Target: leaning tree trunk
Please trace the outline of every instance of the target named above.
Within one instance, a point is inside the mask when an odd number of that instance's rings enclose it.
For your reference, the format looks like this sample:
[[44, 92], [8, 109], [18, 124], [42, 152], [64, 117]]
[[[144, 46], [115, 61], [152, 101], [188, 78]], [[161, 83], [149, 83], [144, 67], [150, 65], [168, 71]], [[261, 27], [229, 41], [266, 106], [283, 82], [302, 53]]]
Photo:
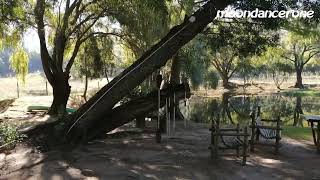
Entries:
[[223, 9], [232, 1], [210, 1], [201, 8], [190, 17], [185, 19], [185, 20], [182, 24], [172, 28], [168, 34], [130, 66], [99, 91], [81, 107], [78, 110], [73, 116], [68, 128], [67, 138], [75, 139], [72, 137], [82, 137], [95, 132], [95, 130], [88, 131], [88, 127], [96, 127], [97, 125], [105, 123], [105, 118], [107, 114], [111, 112], [113, 107], [124, 97], [131, 91], [140, 84], [155, 71], [164, 66], [169, 59], [183, 46], [191, 40], [207, 26], [217, 14], [217, 10]]
[[[86, 136], [82, 136], [78, 137], [74, 135], [72, 137], [75, 139], [70, 139], [66, 142], [64, 138], [62, 138], [65, 133], [65, 129], [55, 128], [60, 125], [60, 121], [64, 123], [67, 121], [61, 119], [43, 124], [30, 128], [23, 129], [19, 130], [20, 133], [27, 134], [28, 136], [41, 144], [45, 143], [46, 148], [56, 148], [62, 145], [66, 145], [65, 143], [71, 145], [72, 141], [74, 145], [80, 142], [85, 142], [87, 141], [105, 134], [115, 129], [116, 128], [128, 123], [135, 119], [142, 117], [146, 117], [149, 113], [150, 114], [157, 112], [158, 106], [158, 90], [152, 92], [147, 95], [133, 99], [121, 105], [116, 107], [106, 115], [103, 119], [104, 121], [100, 122], [96, 120], [93, 120], [97, 123], [92, 123], [88, 126], [85, 127], [87, 133]], [[190, 89], [188, 84], [180, 84], [175, 86], [171, 85], [164, 89], [162, 89], [160, 93], [161, 97], [161, 101], [160, 105], [162, 108], [165, 104], [165, 99], [172, 96], [175, 91], [177, 101], [183, 99], [186, 95], [188, 99], [191, 96]], [[75, 131], [70, 132], [75, 134]]]
[[[145, 96], [137, 98], [130, 101], [114, 108], [111, 112], [107, 113], [103, 119], [103, 122], [98, 119], [93, 120], [94, 123], [86, 124], [84, 128], [86, 129], [86, 136], [73, 136], [71, 137], [75, 138], [70, 141], [76, 143], [80, 141], [85, 142], [92, 139], [96, 138], [98, 136], [111, 131], [123, 125], [128, 123], [136, 118], [145, 117], [152, 112], [157, 111], [158, 107], [158, 93], [159, 92], [155, 91]], [[161, 90], [161, 98], [160, 105], [162, 108], [165, 104], [165, 99], [170, 96], [172, 96], [175, 92], [177, 101], [183, 99], [185, 95], [185, 90], [188, 98], [190, 97], [190, 90], [189, 86], [184, 84], [180, 84], [175, 86], [171, 85], [168, 88]], [[74, 134], [79, 135], [79, 133]]]
[[295, 88], [298, 88], [303, 89], [304, 88], [302, 80], [302, 68], [298, 67], [297, 69], [296, 67], [296, 81]]

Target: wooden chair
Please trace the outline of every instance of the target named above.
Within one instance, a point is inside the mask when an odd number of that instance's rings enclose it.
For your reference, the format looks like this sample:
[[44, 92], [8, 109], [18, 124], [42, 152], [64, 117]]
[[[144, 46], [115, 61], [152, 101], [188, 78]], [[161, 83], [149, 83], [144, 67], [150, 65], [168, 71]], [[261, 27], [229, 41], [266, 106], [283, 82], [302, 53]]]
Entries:
[[[250, 136], [248, 132], [247, 127], [240, 129], [239, 123], [236, 128], [220, 128], [219, 123], [219, 116], [215, 124], [213, 120], [212, 126], [209, 130], [211, 131], [211, 143], [209, 147], [211, 154], [211, 158], [214, 159], [218, 159], [219, 155], [224, 156], [235, 156], [239, 157], [242, 156], [242, 165], [246, 165], [246, 161], [248, 156], [247, 152], [248, 144], [248, 137]], [[220, 150], [236, 150], [236, 153], [221, 153]], [[240, 150], [242, 150], [242, 153], [240, 153]]]
[[[253, 151], [254, 153], [255, 145], [259, 145], [272, 146], [275, 148], [275, 154], [279, 154], [279, 149], [281, 137], [281, 132], [282, 130], [281, 125], [281, 121], [279, 116], [275, 119], [265, 119], [261, 118], [261, 108], [259, 105], [256, 112], [253, 111], [250, 115], [252, 121], [250, 126], [251, 130], [251, 138], [250, 142], [251, 148], [250, 148], [252, 153]], [[260, 137], [261, 137], [267, 140], [275, 140], [274, 144], [260, 142]], [[267, 126], [269, 125], [264, 125], [264, 123], [274, 124], [276, 125]]]

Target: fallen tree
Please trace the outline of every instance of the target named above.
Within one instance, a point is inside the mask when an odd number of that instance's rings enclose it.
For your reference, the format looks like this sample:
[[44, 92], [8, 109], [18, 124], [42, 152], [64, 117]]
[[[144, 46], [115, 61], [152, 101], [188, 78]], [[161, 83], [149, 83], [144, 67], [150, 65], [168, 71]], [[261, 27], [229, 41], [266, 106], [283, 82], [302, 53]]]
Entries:
[[[86, 129], [89, 132], [86, 137], [82, 137], [70, 136], [76, 138], [70, 141], [74, 142], [81, 141], [85, 142], [89, 140], [93, 139], [97, 136], [101, 135], [101, 134], [109, 132], [140, 117], [145, 117], [149, 114], [158, 110], [158, 92], [154, 91], [145, 96], [130, 100], [130, 101], [116, 107], [109, 113], [103, 118], [103, 122], [97, 119], [93, 121], [81, 129]], [[189, 85], [185, 84], [180, 84], [178, 85], [170, 86], [160, 91], [161, 98], [160, 105], [161, 107], [165, 106], [165, 99], [169, 97], [173, 98], [173, 94], [175, 94], [175, 98], [178, 105], [179, 100], [190, 97], [190, 90]]]
[[[76, 139], [70, 139], [68, 140], [75, 143], [80, 142], [85, 142], [91, 140], [100, 135], [105, 134], [111, 131], [140, 117], [145, 117], [149, 114], [158, 111], [158, 91], [154, 91], [144, 96], [133, 99], [114, 108], [103, 118], [103, 121], [99, 121], [91, 123], [90, 126], [83, 127], [83, 129], [87, 129], [89, 133], [84, 136], [79, 137], [73, 136]], [[28, 129], [20, 132], [26, 133], [30, 137], [34, 139], [40, 139], [41, 143], [45, 143], [45, 146], [55, 146], [66, 142], [60, 141], [65, 139], [60, 137], [66, 132], [62, 129], [59, 130], [59, 125], [66, 122], [63, 120], [59, 120], [57, 121], [40, 125], [32, 129]], [[165, 104], [165, 98], [173, 98], [173, 94], [174, 94], [177, 104], [181, 99], [188, 98], [191, 96], [190, 89], [188, 84], [180, 84], [178, 85], [170, 85], [164, 89], [160, 90], [160, 105], [162, 108]], [[46, 134], [39, 138], [39, 134], [43, 134], [45, 130]]]
[[102, 128], [108, 129], [119, 120], [113, 116], [107, 120], [109, 125], [106, 125], [106, 119], [110, 113], [114, 112], [113, 108], [117, 103], [131, 91], [145, 80], [149, 76], [154, 72], [166, 64], [166, 63], [178, 50], [192, 39], [208, 25], [216, 15], [218, 10], [224, 9], [229, 4], [234, 1], [230, 0], [224, 1], [209, 1], [201, 8], [189, 17], [185, 18], [185, 21], [181, 24], [172, 28], [168, 34], [130, 66], [108, 84], [105, 86], [98, 92], [76, 112], [72, 115], [71, 120], [66, 127], [67, 129], [67, 140], [75, 142], [79, 140], [84, 141], [89, 137], [96, 135], [96, 128], [103, 124], [105, 124]]

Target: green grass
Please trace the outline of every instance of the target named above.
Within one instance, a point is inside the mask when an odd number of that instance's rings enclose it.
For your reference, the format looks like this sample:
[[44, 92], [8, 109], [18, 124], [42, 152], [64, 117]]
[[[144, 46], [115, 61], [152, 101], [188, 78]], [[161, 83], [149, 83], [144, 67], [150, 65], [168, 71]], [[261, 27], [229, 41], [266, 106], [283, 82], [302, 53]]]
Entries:
[[306, 140], [311, 141], [312, 139], [312, 132], [310, 127], [300, 127], [288, 126], [284, 126], [282, 132], [284, 136], [294, 139], [299, 140]]
[[320, 91], [318, 90], [306, 89], [302, 89], [304, 90], [299, 90], [285, 91], [281, 93], [284, 94], [286, 96], [301, 96], [301, 97], [305, 96], [316, 97], [320, 97]]

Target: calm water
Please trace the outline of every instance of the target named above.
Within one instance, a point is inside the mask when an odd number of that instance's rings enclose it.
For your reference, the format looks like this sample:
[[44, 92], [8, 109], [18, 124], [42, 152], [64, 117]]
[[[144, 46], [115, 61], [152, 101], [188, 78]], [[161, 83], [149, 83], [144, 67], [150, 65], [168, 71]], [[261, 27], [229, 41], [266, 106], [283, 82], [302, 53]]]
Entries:
[[187, 119], [193, 121], [193, 122], [210, 123], [219, 111], [220, 113], [220, 119], [223, 123], [232, 124], [240, 123], [241, 124], [248, 124], [250, 120], [249, 114], [252, 109], [260, 105], [263, 117], [268, 118], [276, 118], [279, 114], [285, 125], [306, 126], [306, 122], [301, 118], [300, 119], [299, 114], [320, 114], [320, 97], [296, 96], [285, 96], [281, 94], [276, 94], [261, 96], [250, 96], [246, 95], [240, 96], [233, 96], [230, 94], [223, 94], [222, 98], [210, 98], [194, 96], [189, 100], [187, 106], [181, 106], [181, 110]]

